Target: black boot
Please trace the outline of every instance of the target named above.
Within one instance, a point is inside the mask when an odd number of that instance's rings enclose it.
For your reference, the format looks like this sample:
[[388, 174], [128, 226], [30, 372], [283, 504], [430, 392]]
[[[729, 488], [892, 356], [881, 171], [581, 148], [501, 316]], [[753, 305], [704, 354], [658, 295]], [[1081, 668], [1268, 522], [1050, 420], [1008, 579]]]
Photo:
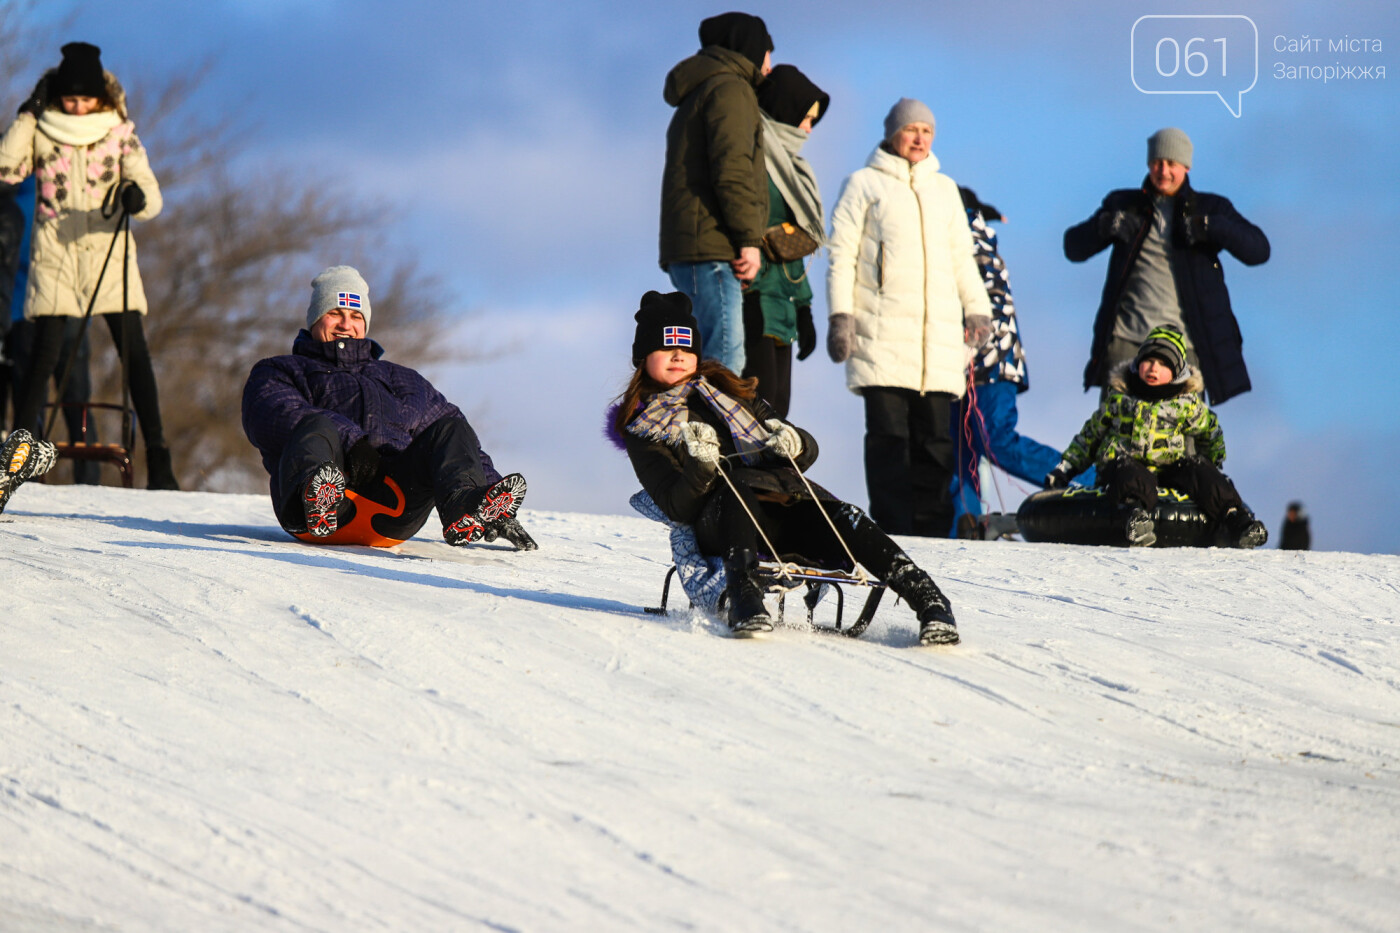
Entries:
[[736, 548], [731, 550], [725, 560], [727, 579], [728, 621], [729, 627], [736, 637], [754, 637], [773, 630], [773, 624], [764, 604], [763, 593], [756, 578], [757, 564], [756, 554], [750, 550]]
[[928, 574], [912, 562], [907, 555], [901, 554], [894, 560], [891, 570], [886, 579], [886, 584], [915, 611], [920, 623], [920, 645], [950, 645], [959, 643], [960, 639], [949, 602]]
[[1259, 547], [1267, 542], [1268, 534], [1266, 529], [1247, 508], [1233, 508], [1225, 515], [1223, 521], [1231, 542], [1236, 548], [1251, 549]]
[[180, 487], [173, 472], [172, 460], [169, 448], [165, 446], [147, 447], [146, 454], [148, 477], [147, 490], [179, 490]]
[[1137, 499], [1128, 499], [1125, 504], [1129, 506], [1124, 525], [1125, 533], [1129, 547], [1149, 547], [1156, 544], [1155, 523], [1150, 512], [1143, 507]]

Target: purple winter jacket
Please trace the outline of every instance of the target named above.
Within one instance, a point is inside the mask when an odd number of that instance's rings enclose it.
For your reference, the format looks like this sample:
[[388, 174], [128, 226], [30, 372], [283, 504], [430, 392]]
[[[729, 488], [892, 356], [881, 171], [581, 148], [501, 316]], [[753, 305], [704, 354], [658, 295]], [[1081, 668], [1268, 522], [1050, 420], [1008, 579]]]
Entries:
[[[372, 339], [344, 339], [319, 343], [304, 329], [297, 334], [291, 354], [264, 359], [255, 364], [245, 385], [242, 403], [242, 419], [246, 437], [261, 451], [263, 465], [274, 477], [283, 448], [300, 420], [309, 414], [328, 414], [337, 424], [343, 448], [347, 450], [366, 434], [375, 448], [402, 452], [421, 432], [443, 417], [466, 417], [416, 370], [380, 359], [384, 349]], [[491, 481], [500, 479], [489, 457], [482, 451], [482, 464]]]

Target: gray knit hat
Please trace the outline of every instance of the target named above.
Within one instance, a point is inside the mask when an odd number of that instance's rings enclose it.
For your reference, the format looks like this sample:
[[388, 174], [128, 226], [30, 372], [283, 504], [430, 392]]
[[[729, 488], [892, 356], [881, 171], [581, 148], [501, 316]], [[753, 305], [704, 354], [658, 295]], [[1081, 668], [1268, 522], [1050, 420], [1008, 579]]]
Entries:
[[890, 141], [903, 127], [912, 123], [926, 123], [936, 129], [935, 119], [931, 110], [921, 101], [910, 98], [901, 98], [891, 109], [884, 120], [885, 140]]
[[1161, 159], [1179, 163], [1189, 170], [1192, 166], [1193, 150], [1192, 142], [1185, 132], [1176, 128], [1163, 128], [1149, 137], [1147, 159], [1148, 163]]
[[309, 331], [327, 311], [340, 307], [361, 311], [368, 332], [371, 316], [371, 306], [366, 282], [357, 270], [347, 265], [338, 265], [327, 268], [315, 277], [311, 283], [313, 292], [306, 318], [306, 326]]

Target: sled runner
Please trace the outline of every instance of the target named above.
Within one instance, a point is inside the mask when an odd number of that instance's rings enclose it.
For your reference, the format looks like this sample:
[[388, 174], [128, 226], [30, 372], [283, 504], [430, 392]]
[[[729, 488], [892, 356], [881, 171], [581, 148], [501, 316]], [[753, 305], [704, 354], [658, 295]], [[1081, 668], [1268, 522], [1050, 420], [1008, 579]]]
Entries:
[[[1024, 500], [1017, 512], [1017, 526], [1025, 541], [1124, 547], [1128, 545], [1124, 524], [1127, 509], [1114, 506], [1103, 489], [1072, 486], [1067, 489], [1047, 490], [1035, 493]], [[1231, 547], [1226, 531], [1209, 520], [1192, 500], [1174, 490], [1164, 488], [1159, 491], [1158, 503], [1152, 514], [1156, 536], [1154, 547]]]
[[[760, 582], [766, 593], [778, 595], [779, 617], [784, 613], [786, 593], [803, 586], [807, 589], [802, 598], [807, 610], [807, 621], [815, 630], [859, 637], [868, 627], [885, 591], [885, 584], [868, 575], [862, 577], [844, 570], [812, 567], [761, 559], [758, 567]], [[664, 579], [660, 606], [643, 608], [649, 614], [666, 614], [672, 577], [677, 577], [692, 607], [717, 613], [724, 607], [726, 579], [722, 559], [701, 554], [692, 526], [671, 521], [645, 491], [638, 491], [629, 502], [643, 516], [669, 526], [673, 561]], [[870, 591], [856, 621], [847, 628], [844, 624], [844, 585], [867, 587]], [[827, 586], [834, 591], [836, 600], [836, 620], [830, 625], [815, 622], [813, 613]]]
[[[842, 571], [784, 565], [774, 561], [760, 560], [758, 570], [759, 581], [766, 594], [776, 594], [778, 598], [778, 618], [784, 618], [786, 594], [803, 585], [807, 589], [802, 599], [807, 611], [807, 623], [816, 631], [859, 638], [872, 621], [886, 587], [882, 582], [869, 577], [862, 579]], [[842, 585], [868, 587], [870, 591], [856, 620], [849, 628], [843, 627], [844, 597]], [[836, 600], [836, 616], [833, 624], [817, 623], [814, 618], [815, 610], [828, 586], [834, 591]], [[663, 615], [668, 613], [667, 606], [671, 581], [679, 568], [675, 564], [668, 570], [664, 580], [660, 606], [644, 608], [645, 613]], [[716, 612], [724, 610], [725, 595], [722, 591], [715, 607]]]

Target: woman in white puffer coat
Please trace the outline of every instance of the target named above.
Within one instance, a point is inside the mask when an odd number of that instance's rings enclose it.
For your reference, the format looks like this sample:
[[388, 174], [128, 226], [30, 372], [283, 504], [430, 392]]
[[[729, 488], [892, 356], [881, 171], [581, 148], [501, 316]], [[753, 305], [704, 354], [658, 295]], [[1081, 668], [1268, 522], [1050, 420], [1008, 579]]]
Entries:
[[[90, 305], [105, 321], [129, 370], [133, 402], [146, 446], [149, 488], [178, 489], [162, 427], [156, 384], [142, 325], [147, 303], [130, 234], [112, 245], [123, 211], [139, 221], [155, 217], [162, 208], [161, 193], [144, 149], [126, 112], [124, 91], [114, 77], [103, 69], [98, 47], [76, 41], [63, 46], [62, 64], [46, 73], [0, 140], [0, 181], [16, 184], [33, 172], [38, 182], [25, 315], [36, 324], [28, 379], [16, 398], [15, 427], [36, 431], [47, 395], [47, 384], [57, 362], [66, 320], [84, 315]], [[110, 247], [111, 257], [102, 271]]]
[[949, 489], [955, 465], [949, 402], [964, 395], [969, 344], [976, 347], [989, 333], [992, 309], [975, 260], [974, 246], [956, 182], [941, 173], [930, 148], [934, 133], [934, 115], [924, 103], [904, 97], [885, 118], [886, 137], [862, 169], [849, 176], [833, 213], [827, 286], [829, 314], [828, 351], [834, 362], [846, 362], [847, 387], [863, 397], [866, 417], [865, 462], [871, 515], [886, 533], [947, 537], [954, 512]]

